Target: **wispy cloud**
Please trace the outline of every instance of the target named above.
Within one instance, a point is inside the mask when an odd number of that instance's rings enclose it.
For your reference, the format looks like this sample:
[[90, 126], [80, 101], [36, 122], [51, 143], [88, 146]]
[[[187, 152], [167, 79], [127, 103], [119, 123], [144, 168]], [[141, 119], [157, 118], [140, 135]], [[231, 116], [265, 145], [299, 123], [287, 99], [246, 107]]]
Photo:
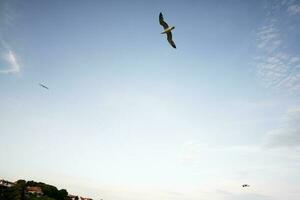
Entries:
[[269, 147], [300, 147], [300, 107], [295, 107], [297, 108], [292, 108], [287, 111], [282, 122], [282, 125], [278, 128], [271, 131], [267, 134], [266, 142], [266, 146]]
[[13, 22], [15, 19], [15, 13], [13, 7], [15, 1], [12, 1], [4, 0], [0, 2], [0, 74], [16, 74], [20, 72], [21, 70], [21, 66], [17, 58], [17, 56], [15, 52], [8, 44], [7, 40], [5, 40], [3, 36], [4, 36], [10, 26], [13, 26]]
[[[274, 148], [280, 146], [287, 146], [292, 145], [295, 147], [300, 146], [299, 135], [300, 125], [298, 125], [298, 131], [293, 131], [290, 133], [285, 133], [282, 128], [280, 138], [271, 134], [266, 137], [264, 143], [258, 143], [257, 145], [245, 146], [221, 146], [209, 145], [194, 141], [183, 144], [180, 154], [179, 159], [182, 167], [189, 170], [189, 173], [202, 176], [203, 179], [207, 180], [211, 180], [215, 177], [222, 176], [225, 185], [230, 192], [239, 192], [235, 186], [246, 180], [248, 184], [261, 185], [265, 183], [260, 183], [257, 179], [262, 174], [264, 174], [266, 182], [272, 181], [273, 173], [279, 170], [285, 171], [287, 173], [292, 173], [292, 169], [298, 167], [300, 162], [299, 152], [300, 148]], [[300, 124], [300, 111], [299, 115], [294, 113], [298, 118], [293, 117], [295, 121], [289, 123], [296, 123]], [[229, 179], [233, 180], [232, 185], [227, 182]], [[224, 171], [226, 171], [226, 175], [223, 175]], [[219, 183], [223, 182], [219, 178]], [[277, 165], [273, 163], [277, 161]], [[265, 194], [270, 194], [270, 190], [269, 192]], [[203, 171], [205, 168], [205, 174]], [[231, 185], [234, 187], [229, 187]]]
[[290, 15], [293, 15], [300, 14], [300, 4], [296, 4], [288, 6], [288, 9], [287, 10]]
[[14, 0], [1, 0], [0, 3], [0, 21], [1, 27], [0, 25], [0, 30], [2, 30], [8, 26], [13, 26], [16, 17], [16, 13], [14, 9], [14, 4], [17, 2]]
[[[283, 34], [290, 34], [285, 32], [280, 25], [281, 20], [289, 20], [287, 19], [282, 19], [277, 15], [279, 17], [274, 16], [272, 17], [268, 16], [265, 25], [259, 28], [257, 32], [257, 48], [259, 49], [260, 55], [257, 60], [257, 68], [258, 76], [262, 81], [263, 85], [268, 88], [284, 89], [291, 93], [295, 94], [300, 88], [300, 57], [295, 54], [293, 55], [287, 48], [287, 44], [284, 39]], [[284, 1], [280, 3], [278, 1], [275, 7], [279, 10], [286, 10], [279, 8], [286, 7], [288, 9], [284, 12], [293, 13], [298, 12], [298, 5], [288, 2]], [[272, 6], [271, 8], [272, 12], [276, 12]], [[289, 17], [288, 15], [284, 17]], [[300, 6], [299, 9], [300, 12]]]
[[258, 42], [257, 47], [264, 50], [265, 51], [269, 52], [273, 52], [275, 50], [279, 47], [281, 43], [279, 31], [277, 27], [276, 26], [276, 22], [275, 20], [271, 20], [267, 25], [263, 26], [259, 29], [257, 34], [258, 38]]
[[10, 49], [3, 53], [2, 53], [1, 57], [4, 62], [1, 63], [4, 63], [2, 67], [1, 65], [0, 72], [2, 74], [8, 74], [13, 73], [11, 74], [18, 73], [19, 73], [21, 69], [21, 67], [14, 52]]
[[298, 90], [300, 86], [300, 58], [297, 56], [292, 56], [285, 53], [279, 52], [277, 53], [273, 53], [261, 59], [257, 66], [258, 66], [258, 74], [264, 83], [266, 87], [278, 88], [282, 88], [286, 89], [290, 92], [294, 92]]

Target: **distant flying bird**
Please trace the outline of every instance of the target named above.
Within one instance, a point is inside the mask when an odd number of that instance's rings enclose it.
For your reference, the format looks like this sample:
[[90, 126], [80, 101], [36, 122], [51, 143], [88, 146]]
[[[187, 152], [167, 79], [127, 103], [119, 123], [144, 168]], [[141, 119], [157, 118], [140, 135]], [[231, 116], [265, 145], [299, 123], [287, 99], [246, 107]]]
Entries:
[[251, 186], [247, 184], [243, 184], [242, 187], [249, 187]]
[[40, 86], [48, 90], [50, 89], [46, 86], [40, 83], [39, 84]]
[[162, 13], [160, 13], [159, 16], [159, 22], [162, 27], [163, 25], [164, 31], [160, 34], [167, 34], [167, 39], [170, 44], [173, 48], [176, 48], [176, 46], [173, 40], [172, 39], [172, 32], [171, 32], [175, 27], [173, 26], [169, 27], [169, 26], [164, 20]]

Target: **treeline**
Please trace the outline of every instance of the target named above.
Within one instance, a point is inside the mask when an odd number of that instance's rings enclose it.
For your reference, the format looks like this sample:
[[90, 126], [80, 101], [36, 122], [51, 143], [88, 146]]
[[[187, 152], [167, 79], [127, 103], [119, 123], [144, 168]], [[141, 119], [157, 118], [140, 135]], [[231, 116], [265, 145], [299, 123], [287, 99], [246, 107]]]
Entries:
[[[18, 180], [13, 186], [9, 187], [0, 186], [0, 200], [66, 200], [68, 195], [68, 194], [67, 190], [63, 189], [59, 190], [54, 186], [50, 185], [40, 182], [28, 181], [22, 180]], [[40, 187], [43, 193], [43, 195], [36, 195], [27, 193], [27, 187]]]

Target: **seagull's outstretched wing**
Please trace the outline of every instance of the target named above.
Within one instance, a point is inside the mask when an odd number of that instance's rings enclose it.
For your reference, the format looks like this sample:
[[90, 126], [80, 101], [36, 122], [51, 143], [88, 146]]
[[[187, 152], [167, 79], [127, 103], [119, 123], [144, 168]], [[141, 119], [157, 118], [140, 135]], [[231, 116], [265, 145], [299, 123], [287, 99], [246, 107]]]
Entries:
[[169, 32], [167, 34], [167, 39], [170, 44], [173, 48], [176, 48], [176, 46], [173, 40], [172, 39], [172, 34], [173, 33]]
[[162, 13], [160, 13], [159, 16], [159, 21], [160, 25], [162, 25], [164, 29], [167, 29], [169, 26], [168, 25], [164, 20]]
[[50, 89], [46, 86], [40, 83], [39, 84], [40, 86], [48, 90]]

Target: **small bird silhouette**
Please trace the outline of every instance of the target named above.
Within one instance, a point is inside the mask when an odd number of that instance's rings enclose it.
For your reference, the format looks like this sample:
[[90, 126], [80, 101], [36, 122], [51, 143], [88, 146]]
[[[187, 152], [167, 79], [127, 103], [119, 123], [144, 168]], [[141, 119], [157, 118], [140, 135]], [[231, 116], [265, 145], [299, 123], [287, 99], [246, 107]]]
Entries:
[[159, 22], [162, 27], [163, 25], [164, 31], [160, 34], [167, 34], [167, 39], [170, 44], [173, 48], [176, 48], [176, 46], [173, 40], [172, 39], [172, 32], [171, 32], [175, 27], [173, 26], [169, 27], [169, 26], [164, 20], [162, 13], [160, 13], [159, 16]]
[[243, 184], [242, 187], [249, 187], [251, 186], [247, 184]]
[[50, 89], [46, 86], [40, 83], [39, 84], [40, 86], [48, 90]]

